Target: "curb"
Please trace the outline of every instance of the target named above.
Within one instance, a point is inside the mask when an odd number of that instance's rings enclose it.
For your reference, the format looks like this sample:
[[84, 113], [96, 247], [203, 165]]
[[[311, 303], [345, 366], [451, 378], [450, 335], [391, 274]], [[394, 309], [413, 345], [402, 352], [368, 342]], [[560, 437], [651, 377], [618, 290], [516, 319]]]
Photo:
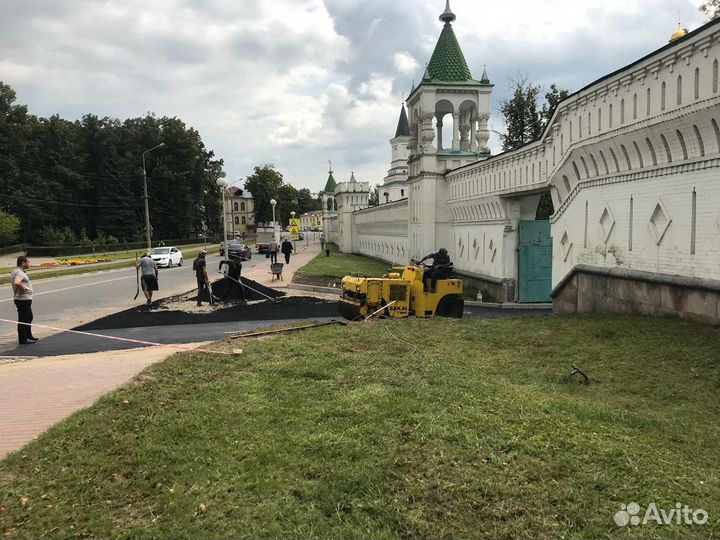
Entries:
[[470, 300], [465, 300], [465, 306], [510, 310], [551, 310], [553, 307], [552, 303], [523, 304], [515, 303], [499, 303], [481, 302]]
[[338, 296], [342, 294], [342, 290], [339, 288], [328, 287], [308, 285], [302, 284], [289, 283], [284, 286], [288, 289], [290, 289], [322, 293], [331, 294], [337, 294]]

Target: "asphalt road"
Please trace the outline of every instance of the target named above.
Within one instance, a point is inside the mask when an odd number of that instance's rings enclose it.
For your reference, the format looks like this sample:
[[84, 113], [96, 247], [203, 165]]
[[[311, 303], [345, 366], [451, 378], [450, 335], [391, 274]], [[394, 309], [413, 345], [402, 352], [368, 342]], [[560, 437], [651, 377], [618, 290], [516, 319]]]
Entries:
[[[34, 293], [33, 310], [35, 323], [66, 328], [74, 327], [107, 314], [123, 310], [141, 303], [143, 298], [142, 291], [136, 301], [132, 301], [136, 291], [136, 273], [134, 268], [123, 269], [42, 280], [33, 283]], [[175, 295], [197, 287], [195, 277], [190, 261], [186, 261], [185, 266], [159, 270], [159, 291], [154, 294], [154, 299]], [[10, 284], [0, 288], [0, 319], [17, 320], [17, 313], [11, 295]], [[0, 322], [0, 351], [15, 347], [16, 334], [15, 325]], [[216, 271], [220, 256], [209, 256], [208, 267], [213, 280], [217, 277]], [[244, 269], [266, 262], [265, 258], [254, 254], [253, 259], [244, 263]], [[46, 333], [39, 331], [41, 337]]]

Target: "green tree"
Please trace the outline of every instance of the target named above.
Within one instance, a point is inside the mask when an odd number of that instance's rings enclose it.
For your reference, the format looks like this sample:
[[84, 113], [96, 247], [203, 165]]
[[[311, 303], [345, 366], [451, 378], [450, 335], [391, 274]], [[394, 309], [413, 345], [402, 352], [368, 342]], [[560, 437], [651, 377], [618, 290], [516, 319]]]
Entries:
[[505, 121], [506, 133], [501, 135], [502, 151], [508, 151], [516, 149], [540, 137], [543, 128], [537, 101], [541, 88], [528, 82], [526, 78], [520, 78], [513, 81], [513, 94], [511, 99], [502, 102], [500, 109]]
[[320, 206], [317, 200], [312, 197], [310, 190], [306, 188], [298, 189], [298, 213], [303, 214], [312, 211], [319, 210]]
[[16, 239], [20, 228], [20, 221], [16, 216], [4, 212], [0, 210], [0, 245], [8, 244]]
[[378, 206], [380, 204], [379, 197], [379, 185], [377, 184], [370, 190], [369, 197], [369, 201], [368, 203], [370, 207]]
[[555, 84], [551, 84], [550, 89], [545, 95], [545, 100], [541, 108], [538, 108], [538, 100], [541, 93], [541, 87], [528, 82], [526, 78], [522, 77], [512, 81], [513, 89], [513, 97], [509, 100], [503, 101], [500, 109], [504, 118], [506, 133], [501, 136], [503, 151], [511, 151], [538, 139], [551, 119], [554, 112], [560, 102], [569, 96], [569, 91], [558, 88]]
[[540, 113], [541, 115], [542, 129], [543, 131], [550, 121], [556, 109], [560, 102], [569, 97], [570, 93], [568, 90], [560, 89], [553, 83], [550, 87], [550, 91], [545, 94], [545, 102], [542, 107]]
[[709, 0], [699, 6], [699, 10], [706, 15], [712, 20], [716, 18], [720, 17], [720, 0]]
[[273, 164], [266, 164], [261, 166], [256, 166], [253, 174], [247, 177], [244, 184], [244, 188], [253, 194], [255, 211], [255, 224], [268, 223], [272, 222], [272, 208], [269, 201], [274, 198], [277, 200], [280, 188], [283, 184], [283, 175], [275, 169]]

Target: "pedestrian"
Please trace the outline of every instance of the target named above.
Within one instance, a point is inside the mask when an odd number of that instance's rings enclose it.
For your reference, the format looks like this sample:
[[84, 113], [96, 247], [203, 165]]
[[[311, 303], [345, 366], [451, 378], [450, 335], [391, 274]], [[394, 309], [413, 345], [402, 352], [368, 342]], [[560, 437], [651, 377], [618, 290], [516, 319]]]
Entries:
[[268, 251], [270, 258], [271, 265], [272, 264], [277, 262], [278, 244], [275, 238], [276, 237], [273, 237], [270, 242], [268, 246]]
[[146, 298], [146, 304], [151, 304], [153, 292], [159, 290], [158, 279], [158, 267], [156, 262], [150, 257], [149, 253], [145, 253], [136, 263], [136, 268], [141, 269], [141, 283], [144, 294]]
[[293, 251], [293, 245], [287, 237], [282, 241], [281, 250], [285, 257], [285, 264], [289, 264], [290, 260], [290, 256]]
[[321, 233], [320, 238], [321, 250], [322, 252], [325, 248], [325, 239], [324, 234]]
[[30, 267], [28, 256], [18, 256], [16, 267], [11, 274], [11, 284], [13, 292], [14, 302], [16, 306], [18, 314], [18, 336], [20, 345], [24, 345], [36, 343], [39, 340], [32, 335], [32, 328], [31, 324], [33, 320], [32, 305], [33, 288], [25, 271]]
[[225, 279], [226, 283], [221, 298], [221, 302], [226, 302], [229, 295], [234, 289], [238, 289], [242, 303], [246, 303], [245, 292], [241, 280], [242, 262], [239, 256], [228, 260], [224, 260], [220, 262], [219, 270], [222, 272], [222, 267], [227, 265], [228, 269]]
[[193, 271], [195, 271], [198, 289], [197, 306], [202, 306], [202, 298], [204, 291], [207, 291], [211, 304], [212, 302], [212, 291], [208, 288], [209, 281], [206, 259], [207, 252], [205, 249], [201, 249], [197, 257], [193, 262]]

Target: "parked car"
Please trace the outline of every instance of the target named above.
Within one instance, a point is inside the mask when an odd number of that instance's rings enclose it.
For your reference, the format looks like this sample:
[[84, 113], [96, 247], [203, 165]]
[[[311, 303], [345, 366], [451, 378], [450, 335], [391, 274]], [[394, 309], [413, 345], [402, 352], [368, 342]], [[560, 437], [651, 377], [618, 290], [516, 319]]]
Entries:
[[[240, 258], [242, 260], [250, 260], [252, 256], [251, 248], [247, 245], [237, 242], [228, 242], [228, 258], [232, 259], [236, 258]], [[221, 257], [225, 255], [224, 250], [224, 245], [221, 245], [220, 250]]]
[[184, 262], [182, 252], [176, 247], [158, 247], [151, 250], [150, 255], [159, 267], [167, 267], [169, 268], [175, 265], [182, 266]]

